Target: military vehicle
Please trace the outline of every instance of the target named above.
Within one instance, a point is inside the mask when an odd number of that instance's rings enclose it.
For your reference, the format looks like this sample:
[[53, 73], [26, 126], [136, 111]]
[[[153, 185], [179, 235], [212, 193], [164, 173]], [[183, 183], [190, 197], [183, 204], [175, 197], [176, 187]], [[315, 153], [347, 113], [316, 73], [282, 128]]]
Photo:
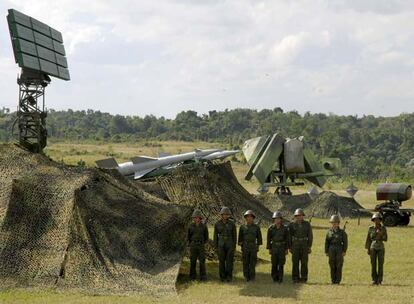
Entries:
[[306, 147], [302, 137], [290, 139], [285, 137], [278, 133], [268, 136], [263, 136], [250, 139], [245, 142], [242, 150], [247, 161], [250, 167], [245, 179], [250, 180], [254, 175], [261, 185], [257, 191], [261, 193], [268, 192], [270, 187], [276, 187], [275, 193], [291, 195], [290, 187], [295, 186], [304, 185], [304, 179], [319, 187], [323, 187], [327, 180], [328, 176], [338, 175], [341, 165], [340, 159], [336, 158], [325, 158], [320, 163], [310, 149]]
[[374, 208], [374, 211], [378, 212], [382, 215], [384, 226], [396, 226], [398, 225], [405, 226], [409, 224], [411, 214], [414, 210], [412, 209], [405, 209], [401, 208], [402, 202], [410, 199], [412, 195], [412, 186], [398, 183], [382, 183], [377, 186], [376, 193], [376, 197], [378, 201], [387, 201], [379, 204]]
[[207, 149], [203, 150], [197, 149], [192, 152], [182, 153], [183, 154], [170, 155], [164, 154], [157, 158], [146, 156], [139, 156], [132, 158], [130, 162], [118, 164], [114, 158], [110, 158], [96, 161], [97, 167], [105, 169], [117, 169], [122, 175], [136, 179], [143, 179], [143, 178], [159, 176], [165, 174], [179, 166], [186, 164], [193, 164], [207, 161], [220, 160], [238, 153], [238, 150]]

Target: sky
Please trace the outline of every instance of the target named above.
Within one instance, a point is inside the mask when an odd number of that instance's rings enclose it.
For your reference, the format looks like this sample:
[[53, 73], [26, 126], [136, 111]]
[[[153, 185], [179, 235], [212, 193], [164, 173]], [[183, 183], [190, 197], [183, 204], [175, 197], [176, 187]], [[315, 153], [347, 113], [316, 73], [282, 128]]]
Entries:
[[71, 82], [54, 79], [46, 90], [47, 108], [84, 110], [90, 109], [117, 114], [142, 116], [150, 114], [172, 118], [182, 110], [194, 110], [201, 114], [209, 111], [238, 108], [271, 109], [279, 106], [286, 111], [334, 113], [340, 115], [364, 115], [389, 116], [414, 112], [414, 1], [384, 0], [312, 0], [306, 1], [187, 0], [0, 0], [0, 11], [3, 15], [0, 21], [0, 105], [15, 109], [18, 96], [17, 75], [20, 71], [14, 60], [6, 21], [7, 9], [14, 8], [62, 31], [71, 75]]

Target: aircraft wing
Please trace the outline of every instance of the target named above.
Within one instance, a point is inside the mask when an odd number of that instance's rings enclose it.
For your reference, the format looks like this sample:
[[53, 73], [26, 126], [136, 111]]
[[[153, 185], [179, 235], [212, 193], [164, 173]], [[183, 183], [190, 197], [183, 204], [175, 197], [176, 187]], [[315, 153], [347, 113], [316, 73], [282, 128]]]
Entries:
[[134, 179], [139, 179], [143, 177], [149, 173], [155, 170], [157, 168], [149, 168], [151, 169], [147, 169], [135, 172], [134, 175]]

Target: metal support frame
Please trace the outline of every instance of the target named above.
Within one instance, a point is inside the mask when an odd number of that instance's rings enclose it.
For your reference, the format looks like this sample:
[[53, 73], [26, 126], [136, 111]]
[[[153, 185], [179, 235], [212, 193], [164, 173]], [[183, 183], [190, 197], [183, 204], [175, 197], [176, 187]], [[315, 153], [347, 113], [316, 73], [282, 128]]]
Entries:
[[50, 82], [50, 78], [45, 74], [25, 69], [22, 69], [22, 73], [17, 80], [19, 87], [19, 101], [16, 120], [18, 127], [18, 139], [20, 145], [35, 153], [41, 153], [46, 146], [47, 142], [47, 136], [46, 121], [47, 113], [45, 110], [45, 88]]

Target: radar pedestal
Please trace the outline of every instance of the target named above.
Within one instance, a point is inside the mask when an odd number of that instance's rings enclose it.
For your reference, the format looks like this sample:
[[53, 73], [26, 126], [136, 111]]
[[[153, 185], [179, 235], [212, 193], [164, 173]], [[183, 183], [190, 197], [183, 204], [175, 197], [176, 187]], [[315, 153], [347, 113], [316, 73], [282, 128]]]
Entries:
[[45, 88], [51, 81], [49, 77], [45, 74], [23, 68], [20, 76], [17, 80], [19, 87], [19, 100], [17, 112], [18, 139], [20, 145], [33, 152], [38, 153], [42, 151], [46, 146], [47, 142], [47, 136], [46, 121], [47, 113], [45, 110]]

